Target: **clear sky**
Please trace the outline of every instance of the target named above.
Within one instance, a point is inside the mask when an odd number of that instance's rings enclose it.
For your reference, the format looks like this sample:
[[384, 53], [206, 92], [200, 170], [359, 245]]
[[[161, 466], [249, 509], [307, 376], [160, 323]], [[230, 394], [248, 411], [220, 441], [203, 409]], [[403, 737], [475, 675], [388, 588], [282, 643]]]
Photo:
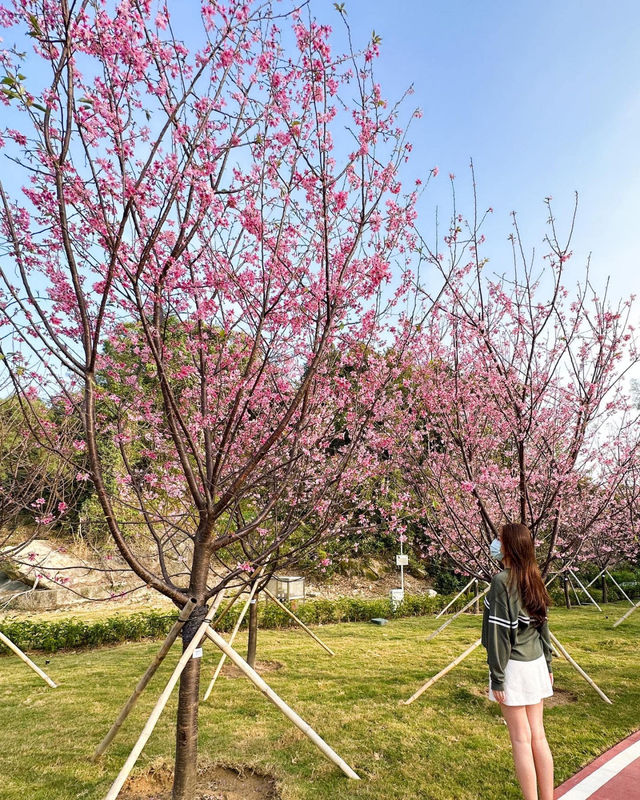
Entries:
[[[345, 6], [356, 44], [367, 40], [373, 28], [382, 38], [377, 74], [386, 97], [396, 97], [412, 82], [416, 92], [411, 100], [425, 112], [413, 131], [415, 170], [424, 174], [436, 164], [441, 171], [422, 204], [423, 223], [428, 230], [434, 206], [447, 207], [449, 172], [455, 173], [462, 196], [469, 177], [468, 158], [473, 157], [482, 206], [495, 208], [486, 252], [498, 272], [505, 239], [511, 230], [510, 210], [516, 210], [528, 244], [540, 247], [545, 230], [545, 196], [552, 195], [555, 214], [562, 230], [568, 225], [574, 190], [579, 191], [579, 211], [567, 283], [573, 283], [584, 275], [584, 259], [592, 252], [592, 278], [599, 288], [610, 274], [612, 294], [617, 297], [640, 291], [640, 3], [636, 0], [516, 0], [346, 0]], [[311, 7], [318, 19], [340, 29], [338, 14], [330, 0], [314, 0]]]

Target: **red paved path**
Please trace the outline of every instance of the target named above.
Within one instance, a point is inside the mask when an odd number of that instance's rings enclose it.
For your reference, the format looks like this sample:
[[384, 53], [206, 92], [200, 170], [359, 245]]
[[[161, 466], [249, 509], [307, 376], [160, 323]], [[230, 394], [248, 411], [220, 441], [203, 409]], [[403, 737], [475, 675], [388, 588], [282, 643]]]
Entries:
[[[632, 761], [611, 777], [600, 787], [589, 793], [585, 779], [607, 764], [613, 758], [640, 742], [640, 730], [639, 730], [606, 752], [555, 790], [554, 795], [554, 800], [564, 797], [573, 789], [573, 796], [593, 800], [640, 800], [640, 751]], [[633, 752], [639, 748], [635, 747]]]

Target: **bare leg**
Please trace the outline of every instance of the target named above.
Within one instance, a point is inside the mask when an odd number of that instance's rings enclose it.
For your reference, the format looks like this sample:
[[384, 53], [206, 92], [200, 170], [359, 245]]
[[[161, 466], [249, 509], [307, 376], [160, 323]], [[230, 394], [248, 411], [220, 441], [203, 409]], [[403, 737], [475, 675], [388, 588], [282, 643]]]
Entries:
[[536, 781], [536, 770], [532, 747], [532, 735], [527, 713], [526, 706], [507, 706], [501, 703], [501, 710], [507, 724], [511, 741], [516, 774], [523, 793], [524, 800], [538, 800]]
[[543, 723], [543, 700], [537, 704], [525, 706], [531, 732], [532, 749], [540, 795], [540, 800], [553, 800], [554, 772], [553, 758], [545, 734]]

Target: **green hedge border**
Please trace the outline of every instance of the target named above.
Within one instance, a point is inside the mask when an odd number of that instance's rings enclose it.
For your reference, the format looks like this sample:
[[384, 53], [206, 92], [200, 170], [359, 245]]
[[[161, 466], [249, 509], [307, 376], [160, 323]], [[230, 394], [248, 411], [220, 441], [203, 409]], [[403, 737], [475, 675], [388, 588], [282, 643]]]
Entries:
[[[0, 630], [24, 651], [41, 651], [52, 653], [60, 650], [88, 648], [147, 639], [159, 639], [166, 635], [176, 618], [176, 614], [151, 610], [129, 614], [123, 613], [94, 622], [85, 622], [76, 617], [51, 621], [34, 621], [11, 619], [0, 620]], [[426, 595], [406, 595], [404, 601], [394, 609], [389, 599], [383, 598], [365, 599], [344, 597], [333, 600], [323, 599], [308, 600], [295, 608], [296, 615], [306, 624], [322, 624], [365, 621], [378, 617], [390, 619], [431, 614], [444, 608], [454, 595], [439, 595], [433, 598]], [[259, 603], [258, 623], [260, 628], [268, 629], [291, 627], [296, 623], [274, 602]], [[231, 631], [243, 606], [240, 602], [227, 613], [217, 628], [221, 632]], [[473, 597], [468, 594], [463, 596], [452, 606], [452, 610], [460, 608]], [[9, 653], [8, 649], [0, 644], [0, 653]]]

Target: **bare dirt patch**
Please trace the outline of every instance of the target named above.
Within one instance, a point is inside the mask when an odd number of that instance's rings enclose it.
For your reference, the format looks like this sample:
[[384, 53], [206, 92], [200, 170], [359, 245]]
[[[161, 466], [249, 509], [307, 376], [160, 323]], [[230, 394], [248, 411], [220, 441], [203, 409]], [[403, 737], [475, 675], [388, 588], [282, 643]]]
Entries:
[[[279, 800], [275, 779], [270, 776], [258, 773], [249, 768], [238, 769], [220, 765], [203, 765], [198, 771], [197, 788], [192, 800]], [[159, 763], [131, 777], [125, 784], [120, 796], [124, 800], [171, 800], [171, 791], [173, 775], [172, 769], [165, 763]]]
[[573, 692], [554, 687], [554, 693], [552, 697], [545, 699], [544, 704], [546, 708], [551, 708], [555, 706], [566, 705], [577, 701], [577, 697]]
[[[554, 687], [554, 694], [550, 697], [544, 699], [544, 707], [547, 709], [557, 706], [566, 705], [577, 701], [577, 697], [573, 692], [559, 688]], [[488, 699], [488, 687], [481, 688], [483, 689], [475, 688], [471, 689], [472, 694]]]
[[[257, 660], [255, 664], [255, 670], [261, 675], [265, 673], [272, 672], [280, 670], [283, 666], [282, 662], [265, 660], [266, 661]], [[244, 676], [244, 673], [235, 665], [226, 661], [221, 671], [221, 676], [229, 678], [235, 678]]]

